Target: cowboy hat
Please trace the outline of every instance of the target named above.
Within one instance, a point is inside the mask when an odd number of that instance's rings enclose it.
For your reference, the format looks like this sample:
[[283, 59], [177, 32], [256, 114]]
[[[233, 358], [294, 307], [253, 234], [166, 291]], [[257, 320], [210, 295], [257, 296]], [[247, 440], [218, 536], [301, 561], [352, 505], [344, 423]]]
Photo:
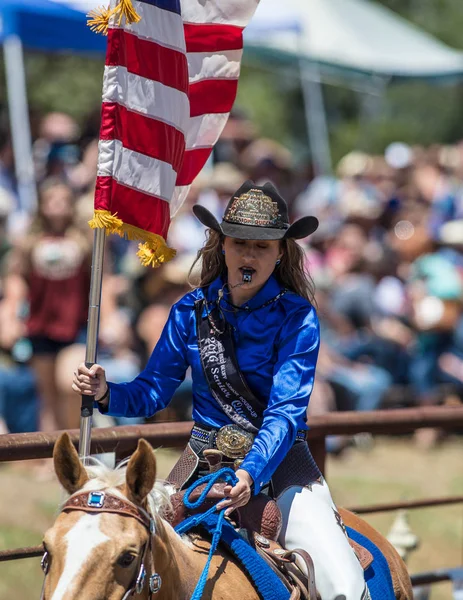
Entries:
[[220, 224], [211, 212], [201, 205], [194, 205], [193, 210], [196, 217], [207, 227], [229, 237], [251, 240], [277, 240], [287, 238], [302, 239], [313, 233], [318, 228], [318, 219], [313, 216], [307, 216], [300, 219], [291, 225], [289, 224], [288, 209], [287, 204], [273, 184], [268, 182], [261, 187], [248, 180], [234, 193], [227, 206], [223, 218]]

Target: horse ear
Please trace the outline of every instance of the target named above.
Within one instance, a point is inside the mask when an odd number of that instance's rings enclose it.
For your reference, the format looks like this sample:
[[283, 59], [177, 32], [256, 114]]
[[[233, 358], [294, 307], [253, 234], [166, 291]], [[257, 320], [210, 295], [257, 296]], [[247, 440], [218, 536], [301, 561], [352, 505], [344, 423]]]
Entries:
[[60, 436], [55, 444], [53, 454], [54, 466], [55, 472], [61, 484], [68, 493], [72, 494], [82, 488], [89, 478], [71, 441], [69, 434], [66, 432]]
[[156, 479], [156, 461], [152, 447], [143, 439], [139, 439], [137, 449], [130, 459], [126, 471], [126, 490], [128, 499], [138, 505], [142, 504], [145, 499], [153, 487]]

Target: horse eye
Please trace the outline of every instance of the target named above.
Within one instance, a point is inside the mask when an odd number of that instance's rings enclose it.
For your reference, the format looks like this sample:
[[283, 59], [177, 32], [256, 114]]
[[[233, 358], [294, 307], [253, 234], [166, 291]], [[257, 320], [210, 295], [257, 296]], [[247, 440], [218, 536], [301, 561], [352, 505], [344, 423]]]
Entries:
[[130, 566], [134, 560], [135, 559], [135, 555], [134, 554], [129, 552], [125, 552], [120, 557], [119, 556], [118, 563], [121, 567], [126, 568]]

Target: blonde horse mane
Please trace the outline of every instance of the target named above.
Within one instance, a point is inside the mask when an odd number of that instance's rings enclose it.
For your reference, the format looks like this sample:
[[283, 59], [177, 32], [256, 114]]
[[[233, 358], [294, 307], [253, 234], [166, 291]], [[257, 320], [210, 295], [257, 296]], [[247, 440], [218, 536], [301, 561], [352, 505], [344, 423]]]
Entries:
[[[110, 468], [101, 461], [93, 457], [89, 457], [88, 460], [91, 464], [84, 466], [89, 479], [78, 493], [85, 491], [105, 491], [124, 498], [120, 488], [126, 482], [126, 469], [130, 458], [125, 459], [114, 469]], [[147, 497], [148, 511], [152, 517], [164, 517], [172, 508], [170, 498], [173, 488], [167, 483], [162, 480], [157, 480], [153, 488]]]

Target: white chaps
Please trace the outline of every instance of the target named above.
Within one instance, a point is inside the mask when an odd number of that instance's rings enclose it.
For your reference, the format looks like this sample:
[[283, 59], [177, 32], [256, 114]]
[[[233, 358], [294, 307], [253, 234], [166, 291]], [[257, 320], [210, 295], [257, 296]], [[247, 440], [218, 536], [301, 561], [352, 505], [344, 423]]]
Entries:
[[364, 580], [363, 569], [348, 541], [341, 519], [334, 504], [326, 481], [322, 478], [306, 486], [292, 486], [283, 491], [277, 499], [283, 518], [283, 525], [279, 540], [282, 546], [289, 550], [299, 548], [308, 552], [314, 563], [316, 586], [322, 600], [367, 600], [370, 596]]

